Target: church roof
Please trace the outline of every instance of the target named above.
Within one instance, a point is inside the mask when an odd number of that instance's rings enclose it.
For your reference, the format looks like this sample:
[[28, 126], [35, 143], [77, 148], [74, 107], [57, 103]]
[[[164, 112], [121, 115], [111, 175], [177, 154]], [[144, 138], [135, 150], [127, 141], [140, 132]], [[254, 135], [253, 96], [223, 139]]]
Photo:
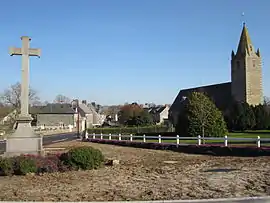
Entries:
[[30, 107], [30, 113], [33, 114], [74, 114], [75, 112], [72, 108], [71, 104], [65, 104], [55, 103], [51, 103], [53, 104], [48, 104], [45, 106], [34, 106]]
[[227, 106], [228, 102], [231, 98], [231, 82], [227, 82], [227, 83], [216, 84], [212, 85], [198, 87], [187, 89], [180, 90], [170, 109], [170, 111], [174, 111], [178, 112], [181, 111], [181, 107], [185, 102], [183, 101], [187, 101], [184, 99], [190, 96], [189, 95], [193, 92], [202, 92], [204, 93], [213, 100], [216, 105], [219, 109], [225, 109]]

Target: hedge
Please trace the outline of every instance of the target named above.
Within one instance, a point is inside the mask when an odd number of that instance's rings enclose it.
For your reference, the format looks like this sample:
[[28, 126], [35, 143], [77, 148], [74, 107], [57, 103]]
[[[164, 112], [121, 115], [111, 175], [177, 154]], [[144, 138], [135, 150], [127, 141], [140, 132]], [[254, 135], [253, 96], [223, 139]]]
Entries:
[[84, 141], [86, 141], [104, 144], [110, 144], [129, 147], [142, 148], [160, 150], [169, 150], [177, 152], [193, 154], [198, 154], [218, 156], [232, 156], [247, 157], [266, 156], [270, 156], [270, 147], [262, 147], [260, 148], [254, 147], [236, 146], [226, 147], [223, 145], [212, 145], [214, 144], [208, 145], [178, 145], [170, 143], [161, 143], [133, 142], [124, 140], [118, 141], [120, 140], [110, 140], [92, 139], [88, 139]]
[[181, 136], [181, 135], [175, 132], [160, 132], [158, 133], [152, 132], [148, 133], [136, 133], [136, 135], [141, 135], [150, 136], [154, 136], [161, 135], [163, 137], [167, 137], [165, 136], [170, 137], [176, 137], [177, 135]]
[[155, 133], [168, 132], [169, 130], [170, 129], [166, 126], [148, 126], [144, 127], [135, 127], [111, 128], [92, 128], [88, 129], [88, 133], [91, 134], [93, 133], [98, 134], [129, 134], [146, 133]]

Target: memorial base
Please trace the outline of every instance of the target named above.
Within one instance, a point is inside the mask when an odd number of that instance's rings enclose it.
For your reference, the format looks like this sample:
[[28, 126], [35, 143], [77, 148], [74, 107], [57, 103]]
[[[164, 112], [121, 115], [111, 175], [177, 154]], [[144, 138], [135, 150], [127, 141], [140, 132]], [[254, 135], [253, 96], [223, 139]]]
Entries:
[[14, 156], [18, 156], [23, 154], [42, 155], [43, 155], [43, 149], [42, 136], [36, 134], [31, 126], [31, 120], [27, 119], [18, 119], [18, 123], [16, 131], [14, 133], [7, 137], [6, 142], [6, 151], [3, 155], [7, 157]]

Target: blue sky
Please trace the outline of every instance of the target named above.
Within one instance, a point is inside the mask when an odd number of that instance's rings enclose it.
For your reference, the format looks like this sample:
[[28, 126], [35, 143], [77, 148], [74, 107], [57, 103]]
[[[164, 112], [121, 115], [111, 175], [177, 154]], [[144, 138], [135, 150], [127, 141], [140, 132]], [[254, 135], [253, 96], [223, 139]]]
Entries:
[[[0, 67], [1, 71], [0, 92], [21, 79], [21, 56], [9, 56], [8, 51], [9, 46], [21, 46], [20, 36], [27, 35], [32, 38], [31, 48], [42, 48], [42, 55], [40, 59], [32, 57], [30, 63], [30, 85], [37, 90], [42, 100], [52, 101], [58, 93], [73, 98], [86, 99], [102, 104], [116, 104], [135, 101], [139, 102], [172, 103], [180, 89], [230, 81], [230, 56], [232, 49], [236, 50], [242, 27], [242, 23], [245, 18], [255, 48], [260, 48], [263, 59], [263, 76], [264, 94], [270, 96], [270, 81], [266, 79], [270, 77], [270, 39], [269, 14], [270, 1], [266, 0], [255, 1], [233, 0], [134, 0], [78, 0], [74, 1], [58, 0], [39, 1], [35, 0], [15, 0], [1, 2], [0, 15], [1, 36], [0, 41]], [[245, 12], [244, 18], [240, 15]]]

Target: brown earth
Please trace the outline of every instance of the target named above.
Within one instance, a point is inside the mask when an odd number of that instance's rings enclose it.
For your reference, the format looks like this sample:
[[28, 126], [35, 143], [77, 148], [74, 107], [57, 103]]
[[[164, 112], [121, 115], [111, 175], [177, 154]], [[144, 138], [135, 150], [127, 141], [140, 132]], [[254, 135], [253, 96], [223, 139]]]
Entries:
[[[269, 157], [248, 158], [226, 157], [214, 157], [202, 155], [191, 155], [173, 152], [122, 147], [92, 143], [83, 143], [72, 141], [73, 142], [60, 143], [54, 144], [48, 147], [65, 147], [77, 145], [90, 145], [101, 150], [107, 158], [120, 160], [120, 164], [113, 166], [107, 166], [97, 170], [87, 171], [79, 171], [64, 173], [47, 174], [40, 176], [26, 176], [0, 177], [0, 200], [26, 201], [83, 201], [150, 200], [181, 199], [195, 199], [256, 196], [261, 196], [270, 195], [270, 170]], [[211, 169], [234, 169], [233, 171], [225, 172], [207, 172]], [[167, 161], [177, 161], [175, 162], [166, 162]]]

